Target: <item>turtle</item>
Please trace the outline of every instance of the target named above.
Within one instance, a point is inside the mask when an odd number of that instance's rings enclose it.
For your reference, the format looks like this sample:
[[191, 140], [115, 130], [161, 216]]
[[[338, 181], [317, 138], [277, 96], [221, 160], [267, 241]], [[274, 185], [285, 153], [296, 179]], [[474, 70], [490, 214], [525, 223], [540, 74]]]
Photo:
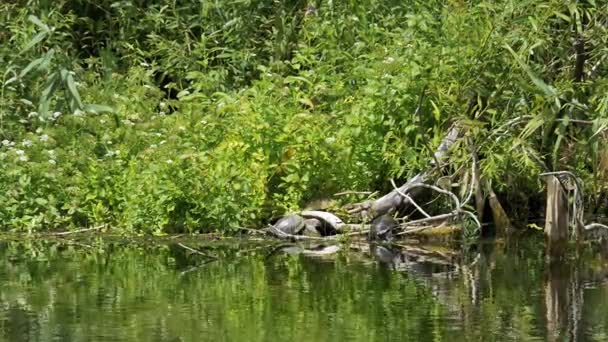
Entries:
[[279, 236], [282, 233], [292, 235], [296, 235], [304, 229], [305, 225], [304, 220], [301, 216], [297, 215], [287, 215], [278, 220], [272, 227], [271, 231]]
[[319, 231], [320, 228], [322, 228], [322, 223], [320, 220], [313, 218], [309, 219], [304, 220], [305, 227], [302, 232], [302, 235], [306, 236], [315, 237], [320, 237], [321, 235]]
[[378, 217], [373, 220], [370, 229], [369, 240], [374, 241], [392, 241], [393, 237], [392, 231], [398, 227], [398, 223], [392, 216], [388, 215], [383, 215]]

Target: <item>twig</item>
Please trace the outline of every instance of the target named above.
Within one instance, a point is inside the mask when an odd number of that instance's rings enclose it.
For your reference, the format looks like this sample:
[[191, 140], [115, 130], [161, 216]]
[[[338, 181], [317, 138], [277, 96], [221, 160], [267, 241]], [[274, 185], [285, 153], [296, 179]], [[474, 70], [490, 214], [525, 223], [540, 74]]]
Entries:
[[241, 230], [243, 230], [250, 233], [261, 235], [268, 235], [268, 232], [264, 230], [258, 229], [253, 229], [241, 227], [238, 228]]
[[590, 230], [598, 228], [608, 229], [608, 226], [598, 223], [590, 223], [592, 224], [585, 225], [584, 228], [586, 230]]
[[476, 187], [477, 174], [477, 155], [475, 149], [471, 143], [472, 165], [472, 172], [471, 176], [470, 189], [468, 194], [466, 198], [461, 202], [461, 206], [465, 205], [469, 202], [473, 195], [473, 193]]
[[456, 208], [460, 208], [461, 207], [460, 202], [458, 198], [455, 194], [450, 191], [443, 189], [440, 188], [436, 186], [427, 184], [425, 183], [416, 183], [418, 184], [413, 184], [409, 186], [409, 190], [410, 190], [414, 188], [421, 187], [431, 189], [437, 192], [450, 196], [453, 200]]
[[396, 185], [393, 179], [389, 179], [395, 191], [406, 199], [421, 213], [426, 217], [430, 217], [430, 215], [415, 202], [411, 197], [400, 190]]
[[218, 257], [208, 254], [202, 252], [202, 251], [192, 248], [181, 243], [178, 243], [177, 245], [191, 252], [204, 256], [208, 258], [217, 260], [218, 258]]
[[49, 233], [49, 235], [58, 236], [62, 236], [79, 233], [90, 231], [98, 230], [102, 229], [107, 226], [106, 224], [102, 224], [102, 225], [90, 228], [81, 229], [72, 231], [59, 232], [53, 233]]
[[370, 191], [345, 191], [343, 192], [335, 193], [334, 196], [338, 196], [353, 195], [370, 195], [374, 193]]
[[187, 269], [181, 272], [180, 272], [179, 276], [181, 277], [184, 276], [184, 275], [197, 270], [206, 265], [218, 259], [210, 259], [201, 263], [201, 264], [190, 267]]

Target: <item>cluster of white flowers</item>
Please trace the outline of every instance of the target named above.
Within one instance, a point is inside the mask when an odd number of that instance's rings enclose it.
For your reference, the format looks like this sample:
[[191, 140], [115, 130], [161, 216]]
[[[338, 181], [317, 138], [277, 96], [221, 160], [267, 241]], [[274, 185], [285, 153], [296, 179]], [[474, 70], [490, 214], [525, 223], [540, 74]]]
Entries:
[[23, 162], [27, 162], [29, 159], [27, 155], [26, 155], [24, 150], [17, 149], [16, 151], [15, 149], [15, 153], [18, 157], [18, 160]]
[[336, 138], [334, 137], [327, 137], [326, 139], [325, 137], [325, 141], [327, 144], [331, 144], [335, 142], [336, 140]]
[[115, 156], [119, 156], [121, 152], [119, 151], [121, 150], [117, 150], [111, 151], [113, 150], [108, 150], [105, 156], [106, 157], [110, 158], [111, 157]]

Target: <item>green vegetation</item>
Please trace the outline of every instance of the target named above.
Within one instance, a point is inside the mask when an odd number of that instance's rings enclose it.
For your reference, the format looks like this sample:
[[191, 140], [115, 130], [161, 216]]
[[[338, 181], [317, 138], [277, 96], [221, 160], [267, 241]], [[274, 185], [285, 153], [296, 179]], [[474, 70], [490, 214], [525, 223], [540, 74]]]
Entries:
[[[37, 231], [105, 224], [125, 232], [167, 233], [221, 231], [226, 233], [238, 226], [259, 226], [272, 217], [305, 205], [308, 201], [344, 190], [388, 190], [390, 177], [403, 180], [426, 168], [449, 126], [458, 124], [478, 149], [482, 180], [492, 185], [510, 214], [521, 220], [543, 197], [543, 185], [537, 174], [547, 170], [572, 170], [585, 181], [587, 202], [599, 206], [607, 175], [606, 132], [608, 125], [608, 5], [602, 1], [525, 0], [475, 1], [301, 1], [197, 1], [189, 0], [123, 1], [11, 0], [0, 3], [0, 222], [4, 230]], [[448, 171], [462, 178], [471, 162], [468, 145], [458, 142], [450, 154]]]

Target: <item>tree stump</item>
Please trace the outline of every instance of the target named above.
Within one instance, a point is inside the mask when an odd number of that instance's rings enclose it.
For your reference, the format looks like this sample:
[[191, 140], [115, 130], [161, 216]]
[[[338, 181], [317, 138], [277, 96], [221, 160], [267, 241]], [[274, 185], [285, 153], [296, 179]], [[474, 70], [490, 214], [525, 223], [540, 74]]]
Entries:
[[546, 218], [544, 231], [547, 243], [547, 256], [552, 258], [561, 256], [567, 243], [568, 235], [569, 216], [568, 207], [568, 201], [564, 190], [559, 180], [554, 176], [550, 176], [546, 177], [547, 187]]

